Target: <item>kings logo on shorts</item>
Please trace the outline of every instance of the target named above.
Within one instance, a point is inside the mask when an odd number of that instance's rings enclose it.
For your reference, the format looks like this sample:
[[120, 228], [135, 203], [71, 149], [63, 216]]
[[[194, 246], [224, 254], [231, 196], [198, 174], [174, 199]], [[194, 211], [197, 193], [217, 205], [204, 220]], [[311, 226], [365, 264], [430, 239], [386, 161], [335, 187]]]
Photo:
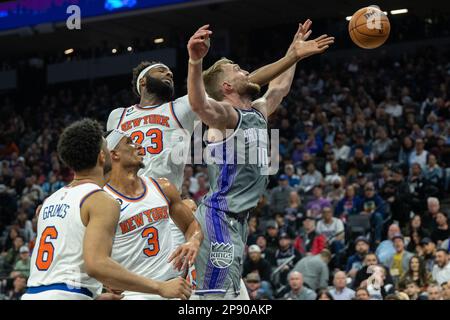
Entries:
[[210, 259], [213, 265], [218, 268], [226, 268], [232, 264], [234, 256], [234, 245], [230, 243], [224, 243], [212, 242], [211, 245], [210, 255]]

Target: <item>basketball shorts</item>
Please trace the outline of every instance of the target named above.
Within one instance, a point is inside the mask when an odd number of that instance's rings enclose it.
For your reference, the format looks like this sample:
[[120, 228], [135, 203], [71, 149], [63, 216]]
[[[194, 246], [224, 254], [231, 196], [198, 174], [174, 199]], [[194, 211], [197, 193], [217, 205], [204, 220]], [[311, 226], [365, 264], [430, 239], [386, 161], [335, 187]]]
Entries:
[[195, 294], [202, 295], [229, 296], [230, 292], [236, 297], [239, 296], [241, 285], [241, 278], [243, 266], [243, 256], [248, 233], [247, 219], [237, 219], [222, 211], [207, 206], [202, 203], [197, 209], [196, 216], [204, 235], [204, 239], [200, 248], [199, 253], [195, 262], [196, 276], [196, 289]]

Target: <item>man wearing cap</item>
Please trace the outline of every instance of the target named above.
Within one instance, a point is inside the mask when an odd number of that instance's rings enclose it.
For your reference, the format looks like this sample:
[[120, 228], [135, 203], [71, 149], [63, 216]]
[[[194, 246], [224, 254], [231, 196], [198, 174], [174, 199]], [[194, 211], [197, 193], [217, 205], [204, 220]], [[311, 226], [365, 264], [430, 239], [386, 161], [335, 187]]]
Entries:
[[22, 246], [19, 250], [19, 260], [17, 261], [11, 274], [11, 278], [13, 278], [19, 274], [21, 274], [26, 277], [28, 278], [30, 274], [30, 261], [29, 248], [26, 246]]
[[435, 261], [436, 249], [436, 245], [430, 238], [426, 237], [420, 241], [420, 246], [422, 247], [423, 253], [423, 257], [426, 270], [431, 273], [433, 269]]
[[269, 220], [266, 224], [266, 232], [265, 236], [266, 240], [267, 243], [265, 252], [270, 256], [274, 256], [275, 253], [278, 247], [278, 237], [279, 229], [277, 224], [275, 220]]
[[316, 220], [312, 217], [306, 216], [303, 221], [303, 228], [300, 233], [295, 239], [294, 244], [295, 249], [303, 255], [314, 255], [318, 254], [325, 248], [326, 244], [326, 238], [322, 235], [318, 234], [316, 230]]
[[289, 184], [291, 187], [296, 188], [299, 186], [300, 182], [300, 177], [296, 174], [295, 173], [295, 169], [293, 165], [291, 164], [286, 164], [284, 169], [285, 171], [286, 176], [287, 174]]
[[350, 277], [354, 278], [356, 274], [363, 266], [363, 262], [366, 256], [369, 252], [370, 245], [368, 240], [364, 236], [360, 236], [354, 241], [355, 249], [355, 253], [348, 258], [345, 270]]
[[245, 278], [248, 275], [256, 272], [263, 281], [270, 282], [271, 271], [271, 267], [268, 261], [261, 257], [261, 248], [255, 244], [248, 247], [248, 255], [244, 263], [243, 268], [243, 272], [242, 276]]
[[280, 275], [280, 282], [286, 285], [287, 275], [290, 269], [300, 260], [301, 256], [299, 252], [292, 246], [291, 239], [286, 232], [282, 232], [279, 237], [278, 248], [275, 253], [276, 268], [284, 265], [281, 270]]
[[273, 189], [270, 193], [270, 208], [273, 213], [279, 213], [283, 212], [288, 207], [289, 197], [289, 193], [296, 190], [289, 185], [289, 177], [285, 174], [281, 174], [278, 179], [278, 186]]
[[393, 236], [392, 240], [394, 245], [395, 251], [394, 255], [392, 257], [388, 258], [386, 262], [386, 266], [390, 268], [390, 272], [394, 280], [394, 282], [398, 282], [399, 278], [403, 275], [403, 273], [407, 271], [409, 267], [409, 262], [413, 254], [405, 250], [404, 238], [399, 232]]

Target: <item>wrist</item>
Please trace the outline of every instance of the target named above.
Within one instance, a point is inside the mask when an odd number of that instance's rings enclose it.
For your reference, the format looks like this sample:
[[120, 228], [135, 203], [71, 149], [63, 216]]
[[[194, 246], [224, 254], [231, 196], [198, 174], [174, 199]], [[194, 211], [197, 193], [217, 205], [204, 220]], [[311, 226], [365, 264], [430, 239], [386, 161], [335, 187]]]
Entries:
[[201, 64], [203, 59], [204, 58], [202, 58], [195, 60], [191, 58], [189, 58], [189, 64], [196, 65]]

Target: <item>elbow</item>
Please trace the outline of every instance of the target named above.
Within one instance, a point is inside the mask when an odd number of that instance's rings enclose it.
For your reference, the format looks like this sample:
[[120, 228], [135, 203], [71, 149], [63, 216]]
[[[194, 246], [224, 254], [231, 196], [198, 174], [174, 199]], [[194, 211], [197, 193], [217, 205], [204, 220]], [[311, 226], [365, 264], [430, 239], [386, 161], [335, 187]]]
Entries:
[[102, 271], [101, 273], [102, 268], [100, 266], [100, 262], [95, 259], [86, 259], [85, 262], [85, 270], [89, 277], [95, 278], [96, 279], [100, 281], [100, 280], [102, 277]]

